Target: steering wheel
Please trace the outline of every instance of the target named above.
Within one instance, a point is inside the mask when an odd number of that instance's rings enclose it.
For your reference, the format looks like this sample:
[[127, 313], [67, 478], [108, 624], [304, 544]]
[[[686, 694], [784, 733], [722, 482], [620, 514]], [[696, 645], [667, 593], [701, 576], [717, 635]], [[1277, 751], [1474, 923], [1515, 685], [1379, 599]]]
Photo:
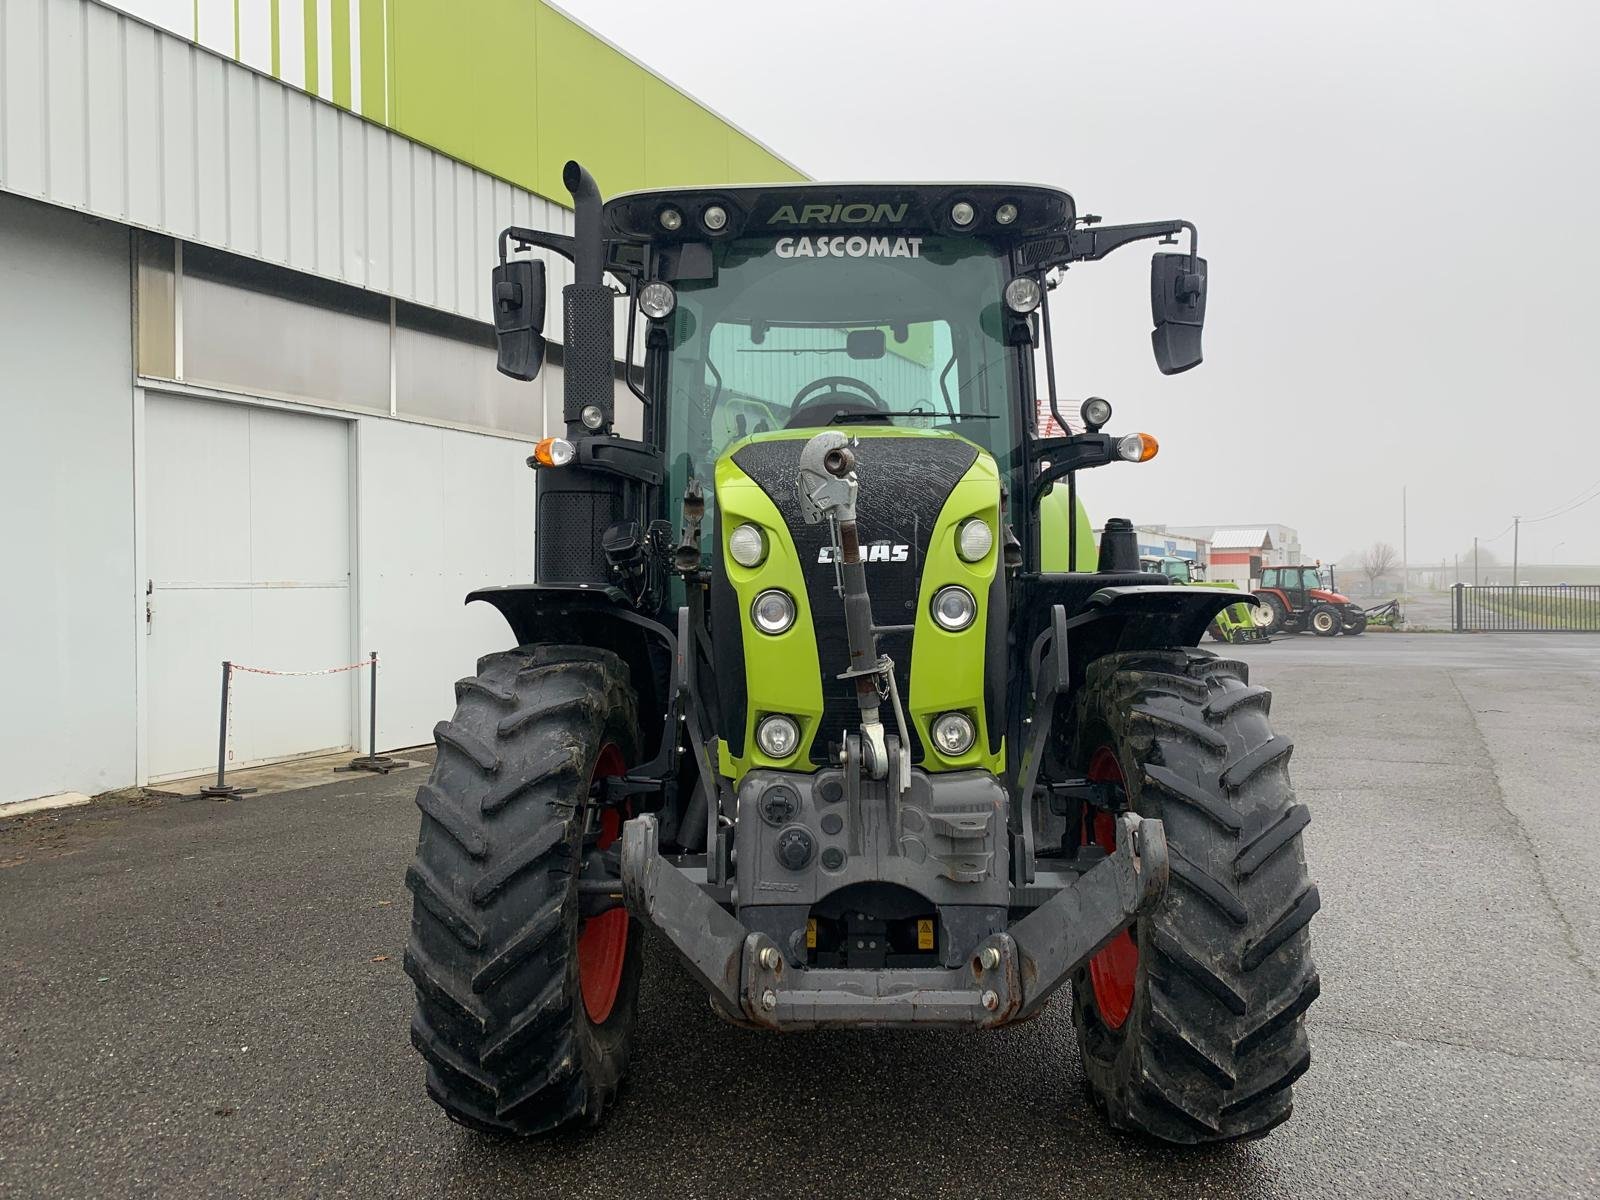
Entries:
[[[786, 429], [830, 423], [834, 416], [844, 412], [889, 415], [890, 409], [883, 397], [869, 384], [850, 376], [834, 375], [817, 379], [801, 388], [792, 401], [790, 414], [785, 424]], [[858, 394], [852, 395], [840, 389], [849, 389]]]

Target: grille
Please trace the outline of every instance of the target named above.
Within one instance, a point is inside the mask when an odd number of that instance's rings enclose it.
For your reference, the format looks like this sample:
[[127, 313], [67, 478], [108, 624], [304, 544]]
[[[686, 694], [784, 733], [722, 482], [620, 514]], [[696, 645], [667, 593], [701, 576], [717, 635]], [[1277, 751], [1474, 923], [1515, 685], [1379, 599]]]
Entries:
[[[974, 463], [978, 450], [969, 443], [952, 439], [912, 435], [862, 438], [855, 448], [860, 486], [857, 502], [858, 524], [876, 625], [914, 624], [922, 570], [932, 531], [953, 487]], [[829, 743], [838, 743], [846, 730], [860, 723], [852, 683], [836, 678], [848, 665], [848, 646], [834, 566], [820, 559], [829, 539], [826, 525], [806, 525], [798, 502], [797, 471], [804, 438], [751, 443], [735, 453], [734, 462], [769, 496], [783, 517], [798, 551], [817, 636], [824, 713], [812, 750], [813, 763], [826, 763]], [[902, 701], [910, 707], [912, 634], [881, 634], [879, 650], [892, 656]], [[905, 562], [871, 560], [872, 546], [907, 546]], [[923, 750], [915, 730], [909, 729], [914, 760], [921, 760]]]

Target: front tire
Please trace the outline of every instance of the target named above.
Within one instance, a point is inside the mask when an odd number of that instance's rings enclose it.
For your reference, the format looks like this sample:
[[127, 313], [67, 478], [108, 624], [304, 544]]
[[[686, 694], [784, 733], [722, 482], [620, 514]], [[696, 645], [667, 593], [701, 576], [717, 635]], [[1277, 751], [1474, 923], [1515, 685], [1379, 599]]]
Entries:
[[[1260, 1136], [1291, 1115], [1293, 1083], [1310, 1065], [1303, 1015], [1321, 988], [1309, 952], [1308, 925], [1321, 900], [1306, 871], [1301, 839], [1310, 812], [1295, 800], [1286, 769], [1292, 746], [1268, 727], [1269, 692], [1247, 684], [1247, 666], [1194, 649], [1113, 654], [1090, 663], [1075, 715], [1070, 760], [1092, 780], [1115, 784], [1127, 808], [1163, 821], [1171, 860], [1171, 879], [1162, 901], [1098, 954], [1073, 982], [1073, 1010], [1089, 1093], [1113, 1126], [1175, 1143], [1202, 1143]], [[1085, 808], [1080, 841], [1105, 843], [1115, 837], [1111, 812]]]
[[1309, 622], [1312, 632], [1320, 637], [1335, 637], [1343, 630], [1344, 622], [1342, 612], [1330, 605], [1321, 605], [1312, 611]]
[[405, 877], [415, 899], [405, 967], [417, 987], [412, 1041], [427, 1063], [427, 1092], [454, 1119], [481, 1131], [526, 1136], [577, 1123], [597, 1123], [616, 1094], [630, 1054], [641, 966], [640, 931], [620, 907], [583, 916], [577, 878], [587, 847], [600, 848], [617, 833], [618, 813], [597, 808], [591, 786], [638, 757], [636, 703], [625, 664], [609, 651], [561, 645], [487, 655], [474, 676], [456, 683], [456, 715], [435, 728], [438, 761], [416, 798], [422, 814], [416, 859]]
[[1358, 636], [1366, 630], [1368, 623], [1368, 618], [1363, 614], [1358, 614], [1347, 617], [1343, 632], [1347, 636]]
[[1270, 594], [1259, 597], [1259, 608], [1267, 615], [1264, 621], [1259, 615], [1255, 616], [1257, 626], [1266, 635], [1278, 633], [1296, 632], [1288, 628], [1290, 617], [1289, 611], [1283, 602], [1276, 595]]

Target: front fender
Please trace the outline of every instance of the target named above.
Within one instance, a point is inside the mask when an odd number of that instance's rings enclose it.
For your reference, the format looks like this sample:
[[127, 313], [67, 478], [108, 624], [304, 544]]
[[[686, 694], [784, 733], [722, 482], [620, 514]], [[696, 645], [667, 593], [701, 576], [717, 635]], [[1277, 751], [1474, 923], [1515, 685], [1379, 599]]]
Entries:
[[1255, 603], [1255, 598], [1248, 592], [1211, 587], [1199, 588], [1156, 585], [1106, 586], [1092, 593], [1080, 611], [1068, 620], [1069, 638], [1074, 630], [1083, 630], [1084, 636], [1098, 642], [1109, 640], [1115, 643], [1088, 657], [1110, 652], [1197, 645], [1209, 624], [1228, 606]]
[[655, 729], [665, 713], [679, 648], [676, 634], [665, 625], [634, 610], [620, 588], [582, 584], [524, 584], [482, 588], [469, 593], [465, 603], [482, 602], [492, 605], [506, 619], [518, 647], [558, 644], [590, 646], [613, 651], [627, 664], [639, 703], [641, 729]]

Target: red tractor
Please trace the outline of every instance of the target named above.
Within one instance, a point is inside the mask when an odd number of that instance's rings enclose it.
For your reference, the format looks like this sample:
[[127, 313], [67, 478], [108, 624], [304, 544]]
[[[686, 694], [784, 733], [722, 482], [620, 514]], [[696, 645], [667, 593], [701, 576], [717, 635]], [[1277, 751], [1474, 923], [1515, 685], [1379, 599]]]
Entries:
[[1331, 565], [1325, 582], [1318, 566], [1275, 566], [1263, 568], [1259, 587], [1254, 592], [1259, 606], [1257, 621], [1267, 633], [1296, 633], [1309, 629], [1319, 636], [1330, 637], [1340, 634], [1359, 635], [1367, 628], [1368, 615], [1362, 608], [1335, 590]]

